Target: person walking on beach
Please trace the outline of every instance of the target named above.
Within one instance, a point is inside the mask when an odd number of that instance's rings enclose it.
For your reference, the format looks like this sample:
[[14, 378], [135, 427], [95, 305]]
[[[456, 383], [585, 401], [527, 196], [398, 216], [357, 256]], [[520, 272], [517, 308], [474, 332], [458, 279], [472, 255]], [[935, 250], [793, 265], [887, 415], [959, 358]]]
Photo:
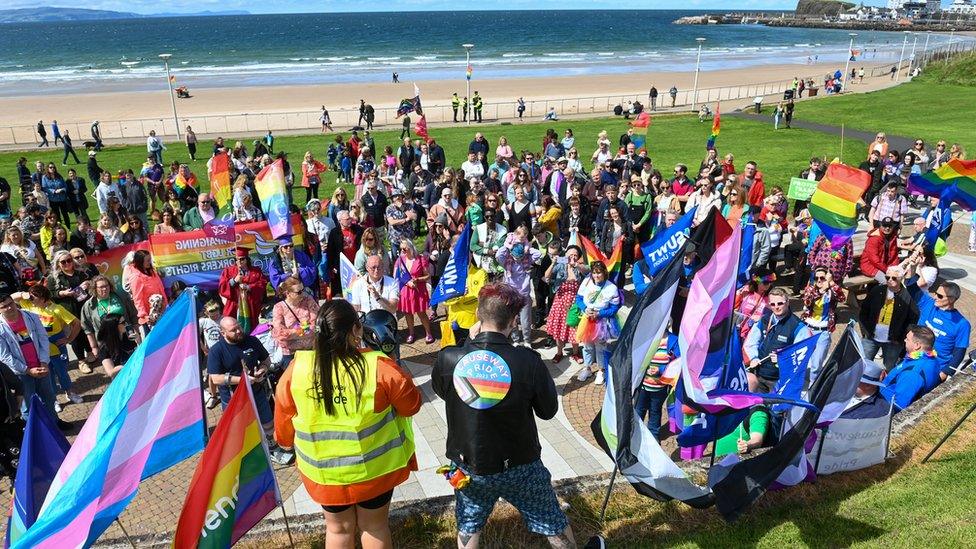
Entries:
[[517, 101], [517, 109], [518, 119], [521, 121], [523, 118], [524, 113], [526, 109], [526, 105], [525, 101], [523, 97], [519, 97]]
[[67, 129], [61, 137], [64, 153], [62, 165], [67, 165], [67, 161], [69, 154], [73, 157], [75, 165], [80, 163], [80, 162], [73, 148], [71, 138]]
[[453, 113], [453, 122], [456, 123], [458, 122], [458, 112], [460, 104], [460, 98], [456, 92], [452, 94], [451, 102]]
[[392, 82], [395, 83], [399, 83], [399, 77], [398, 73], [394, 71], [392, 74]]
[[63, 145], [63, 139], [57, 120], [52, 120], [51, 128], [52, 126], [53, 143], [56, 147], [58, 145], [58, 141], [61, 140]]
[[656, 110], [656, 104], [658, 95], [658, 91], [656, 87], [652, 83], [652, 85], [649, 91], [649, 97], [650, 107], [652, 111]]
[[46, 147], [50, 145], [50, 144], [47, 138], [47, 132], [44, 126], [43, 121], [39, 121], [36, 128], [37, 133], [41, 140], [37, 147]]
[[371, 104], [367, 103], [364, 107], [364, 114], [366, 125], [366, 129], [369, 130], [373, 129], [373, 123], [375, 119], [375, 112], [374, 108]]
[[864, 67], [860, 67], [862, 68], [859, 68], [857, 74], [859, 83], [863, 83], [863, 80], [865, 75], [865, 71]]
[[366, 104], [364, 99], [361, 98], [359, 108], [359, 115], [357, 123], [357, 126], [362, 126], [363, 121], [366, 117]]
[[671, 100], [671, 107], [673, 108], [675, 107], [676, 99], [678, 92], [678, 88], [674, 85], [670, 88], [669, 93]]
[[890, 79], [893, 80], [895, 79], [895, 76], [897, 72], [897, 68], [896, 66], [892, 66], [890, 70]]
[[90, 128], [91, 135], [94, 142], [94, 150], [98, 151], [102, 150], [103, 146], [101, 137], [99, 121], [95, 120]]

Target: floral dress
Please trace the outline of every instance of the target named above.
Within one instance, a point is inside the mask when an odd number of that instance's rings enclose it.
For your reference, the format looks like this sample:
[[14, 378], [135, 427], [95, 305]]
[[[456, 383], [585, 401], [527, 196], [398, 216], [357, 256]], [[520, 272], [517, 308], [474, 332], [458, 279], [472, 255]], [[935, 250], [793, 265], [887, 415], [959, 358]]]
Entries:
[[[387, 224], [388, 232], [388, 237], [390, 241], [392, 253], [395, 255], [400, 253], [399, 246], [401, 241], [406, 240], [413, 240], [414, 236], [414, 222], [395, 225]], [[391, 203], [387, 208], [385, 213], [386, 217], [395, 220], [402, 220], [407, 218], [407, 214], [408, 208], [401, 209]]]
[[585, 270], [579, 266], [574, 268], [576, 280], [568, 280], [568, 267], [564, 264], [557, 264], [553, 270], [553, 280], [552, 285], [556, 288], [552, 306], [547, 319], [546, 331], [554, 340], [576, 344], [576, 327], [568, 326], [567, 321], [568, 312], [575, 300], [581, 281], [586, 275]]

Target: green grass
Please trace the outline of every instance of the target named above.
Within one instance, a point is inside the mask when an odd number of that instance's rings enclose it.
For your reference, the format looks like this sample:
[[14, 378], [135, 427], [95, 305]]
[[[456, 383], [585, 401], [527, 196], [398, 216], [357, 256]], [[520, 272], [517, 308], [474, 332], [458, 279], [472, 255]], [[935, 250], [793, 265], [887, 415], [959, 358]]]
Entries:
[[[976, 88], [975, 84], [960, 85], [953, 79], [945, 81], [933, 76], [880, 91], [829, 98], [801, 103], [797, 109], [797, 118], [870, 132], [882, 131], [892, 135], [902, 136], [911, 139], [922, 138], [931, 147], [941, 138], [950, 143], [959, 143], [967, 150], [976, 150], [976, 130], [973, 125], [974, 116], [973, 109], [976, 104]], [[973, 79], [976, 72], [976, 56], [970, 56], [968, 78]], [[958, 67], [952, 74], [961, 74], [966, 68], [960, 65], [949, 65]], [[939, 63], [926, 69], [933, 72], [938, 70]]]
[[[840, 154], [840, 141], [837, 137], [800, 129], [773, 131], [771, 125], [730, 118], [724, 119], [717, 146], [721, 154], [731, 152], [735, 155], [737, 168], [741, 170], [747, 160], [756, 160], [766, 176], [767, 185], [788, 185], [789, 179], [807, 166], [811, 155], [832, 157]], [[627, 121], [616, 118], [565, 121], [516, 125], [490, 125], [431, 129], [431, 134], [445, 149], [449, 166], [458, 166], [464, 161], [467, 147], [477, 130], [483, 132], [493, 147], [503, 134], [515, 150], [527, 149], [540, 153], [542, 138], [547, 128], [553, 127], [560, 136], [566, 128], [573, 128], [582, 159], [586, 164], [595, 147], [597, 133], [606, 129], [613, 142], [626, 130]], [[705, 154], [704, 144], [710, 131], [710, 122], [700, 123], [695, 116], [655, 117], [648, 135], [648, 151], [655, 165], [666, 177], [671, 177], [675, 163], [687, 163], [694, 173]], [[324, 159], [328, 144], [334, 135], [283, 136], [276, 139], [275, 151], [287, 151], [296, 170], [305, 151], [312, 151], [319, 159]], [[61, 154], [59, 150], [37, 150], [0, 152], [0, 175], [8, 180], [14, 189], [13, 208], [20, 206], [15, 167], [16, 159], [25, 155], [32, 169], [34, 160], [52, 161], [60, 166]], [[146, 148], [142, 145], [108, 147], [98, 154], [99, 164], [114, 174], [121, 169], [139, 170], [146, 157]], [[200, 142], [201, 157], [191, 167], [207, 190], [206, 158], [212, 142]], [[378, 148], [398, 145], [399, 130], [375, 132], [374, 137]], [[164, 155], [165, 162], [189, 160], [184, 145], [169, 143]], [[865, 145], [847, 139], [844, 156], [859, 155]], [[330, 194], [335, 185], [335, 173], [330, 173], [319, 196]], [[247, 144], [260, 135], [245, 136], [225, 136], [225, 142], [232, 143], [239, 139]], [[88, 177], [84, 164], [68, 165], [77, 169], [82, 177]], [[304, 202], [304, 191], [296, 188], [295, 201], [300, 204]], [[94, 216], [98, 211], [91, 200], [89, 215]], [[64, 176], [68, 168], [59, 168]], [[84, 150], [78, 154], [84, 160]]]
[[924, 72], [914, 80], [917, 82], [928, 82], [953, 85], [968, 86], [976, 86], [976, 53], [967, 53], [952, 60], [948, 64], [935, 62], [926, 66]]

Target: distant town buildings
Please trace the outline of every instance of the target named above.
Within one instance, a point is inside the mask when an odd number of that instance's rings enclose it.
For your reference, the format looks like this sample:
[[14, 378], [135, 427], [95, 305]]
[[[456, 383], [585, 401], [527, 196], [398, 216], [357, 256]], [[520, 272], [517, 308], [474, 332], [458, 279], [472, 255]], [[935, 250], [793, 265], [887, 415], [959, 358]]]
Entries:
[[974, 4], [973, 0], [954, 0], [950, 6], [945, 9], [946, 12], [956, 15], [976, 15], [976, 4]]

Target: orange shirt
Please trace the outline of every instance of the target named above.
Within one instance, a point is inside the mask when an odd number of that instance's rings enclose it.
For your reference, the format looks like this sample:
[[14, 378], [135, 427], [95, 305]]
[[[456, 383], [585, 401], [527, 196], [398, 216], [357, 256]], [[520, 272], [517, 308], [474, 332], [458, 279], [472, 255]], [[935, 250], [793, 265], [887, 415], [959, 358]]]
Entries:
[[[299, 472], [303, 482], [312, 499], [321, 505], [349, 505], [371, 499], [391, 490], [408, 479], [410, 472], [418, 470], [416, 455], [413, 455], [407, 467], [370, 480], [349, 485], [321, 485], [307, 478]], [[421, 408], [422, 398], [410, 375], [404, 372], [392, 359], [381, 357], [377, 362], [377, 374], [376, 393], [374, 397], [374, 411], [381, 412], [391, 405], [400, 417], [414, 416]], [[279, 381], [276, 389], [274, 423], [276, 440], [282, 447], [291, 448], [294, 444], [295, 430], [291, 419], [297, 415], [297, 410], [290, 387], [293, 373], [293, 363], [285, 371]]]

